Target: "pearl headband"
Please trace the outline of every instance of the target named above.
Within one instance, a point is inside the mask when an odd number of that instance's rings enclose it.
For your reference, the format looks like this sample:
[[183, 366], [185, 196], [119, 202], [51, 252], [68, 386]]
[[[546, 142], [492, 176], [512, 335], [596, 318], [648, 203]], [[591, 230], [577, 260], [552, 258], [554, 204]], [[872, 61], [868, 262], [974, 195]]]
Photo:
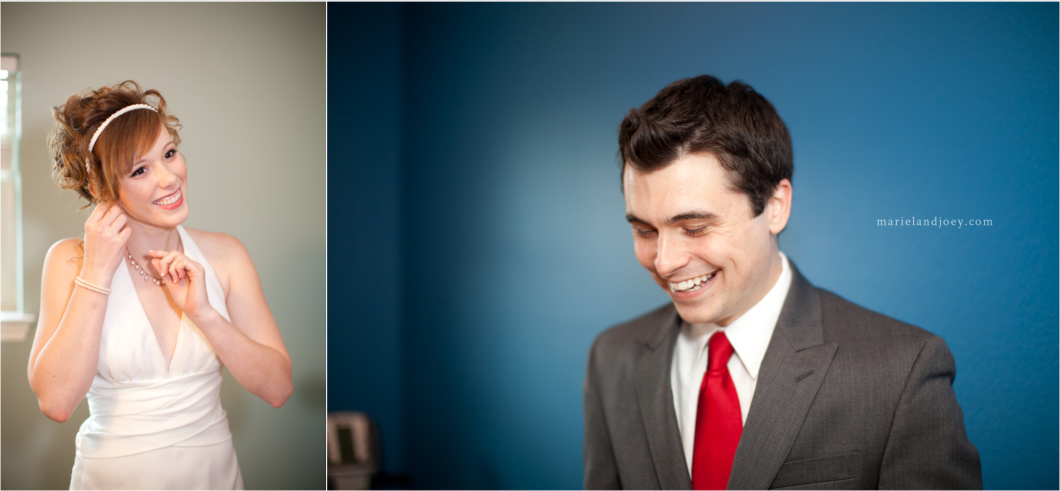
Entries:
[[127, 112], [139, 109], [148, 109], [157, 112], [155, 108], [147, 104], [133, 104], [120, 109], [109, 116], [97, 129], [92, 137], [88, 148], [90, 153], [91, 153], [97, 140], [101, 133], [113, 120]]

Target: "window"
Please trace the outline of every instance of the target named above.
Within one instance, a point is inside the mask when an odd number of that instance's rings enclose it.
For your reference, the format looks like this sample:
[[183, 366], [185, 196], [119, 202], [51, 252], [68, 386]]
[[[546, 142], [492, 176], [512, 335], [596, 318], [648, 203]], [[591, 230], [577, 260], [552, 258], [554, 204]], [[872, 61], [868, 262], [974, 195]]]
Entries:
[[5, 54], [0, 59], [0, 109], [4, 115], [0, 124], [0, 229], [0, 256], [2, 260], [0, 268], [0, 309], [2, 313], [2, 334], [0, 338], [3, 342], [24, 340], [36, 316], [24, 313], [23, 269], [21, 225], [21, 187], [19, 165], [19, 141], [21, 134], [21, 82], [18, 56]]

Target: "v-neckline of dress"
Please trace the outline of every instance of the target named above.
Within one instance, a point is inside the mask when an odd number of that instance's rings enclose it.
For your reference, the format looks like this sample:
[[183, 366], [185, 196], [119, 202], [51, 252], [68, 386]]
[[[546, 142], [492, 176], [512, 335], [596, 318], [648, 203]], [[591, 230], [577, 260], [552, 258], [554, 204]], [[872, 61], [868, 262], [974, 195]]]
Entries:
[[165, 371], [165, 375], [168, 376], [173, 368], [173, 363], [183, 344], [186, 317], [183, 311], [181, 311], [178, 326], [177, 338], [167, 363], [165, 351], [164, 353], [156, 331], [147, 313], [135, 284], [128, 265], [123, 264], [121, 269], [124, 271], [123, 275], [127, 280], [132, 292], [136, 299], [136, 303], [139, 307], [139, 312], [142, 316], [145, 322], [158, 355], [161, 357], [161, 363]]

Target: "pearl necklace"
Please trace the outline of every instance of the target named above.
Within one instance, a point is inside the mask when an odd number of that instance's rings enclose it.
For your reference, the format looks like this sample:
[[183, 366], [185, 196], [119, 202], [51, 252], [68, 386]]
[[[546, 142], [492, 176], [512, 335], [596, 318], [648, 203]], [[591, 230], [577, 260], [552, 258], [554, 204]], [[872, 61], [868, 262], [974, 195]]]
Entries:
[[137, 272], [142, 276], [145, 281], [153, 281], [156, 285], [161, 286], [165, 284], [163, 278], [153, 276], [142, 268], [139, 264], [135, 259], [127, 247], [127, 253], [130, 264], [134, 267]]
[[[150, 281], [154, 283], [158, 286], [162, 286], [165, 284], [164, 277], [156, 277], [148, 272], [143, 268], [139, 264], [134, 258], [127, 245], [126, 249], [129, 262], [145, 281]], [[178, 250], [182, 251], [182, 243], [178, 242]]]

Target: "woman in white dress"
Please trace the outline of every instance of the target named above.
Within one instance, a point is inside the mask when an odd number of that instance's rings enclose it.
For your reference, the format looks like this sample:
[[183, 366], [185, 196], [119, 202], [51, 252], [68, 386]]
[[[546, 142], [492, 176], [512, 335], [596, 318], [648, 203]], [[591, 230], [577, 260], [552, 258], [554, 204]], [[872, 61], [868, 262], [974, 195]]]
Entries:
[[51, 141], [55, 178], [61, 187], [74, 190], [96, 207], [86, 222], [84, 237], [61, 240], [50, 248], [44, 263], [40, 317], [28, 365], [29, 381], [45, 416], [64, 423], [83, 398], [88, 398], [90, 415], [77, 434], [71, 489], [242, 489], [243, 483], [224, 410], [220, 406], [221, 367], [225, 365], [242, 386], [276, 408], [284, 404], [292, 392], [290, 359], [263, 294], [255, 267], [243, 245], [232, 236], [183, 228], [189, 212], [187, 168], [179, 151], [178, 119], [166, 113], [166, 102], [156, 90], [144, 91], [133, 81], [73, 96], [54, 111], [57, 122]]

